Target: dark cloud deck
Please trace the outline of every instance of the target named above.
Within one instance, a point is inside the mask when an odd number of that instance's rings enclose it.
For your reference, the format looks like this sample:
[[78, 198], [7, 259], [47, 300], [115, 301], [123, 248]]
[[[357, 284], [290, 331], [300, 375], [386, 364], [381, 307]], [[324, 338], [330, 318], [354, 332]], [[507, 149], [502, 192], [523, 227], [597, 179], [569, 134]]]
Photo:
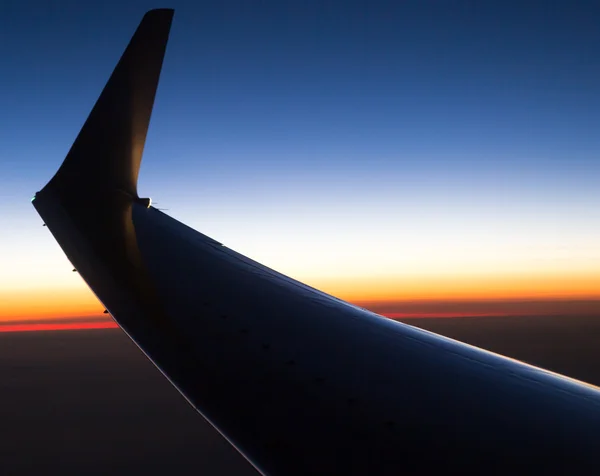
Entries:
[[[0, 335], [0, 419], [2, 426], [0, 433], [0, 468], [3, 474], [122, 474], [167, 473], [171, 476], [199, 474], [218, 475], [251, 475], [257, 473], [184, 400], [120, 330], [9, 333]], [[600, 386], [600, 317], [534, 317], [435, 319], [409, 319], [405, 322], [595, 384]]]

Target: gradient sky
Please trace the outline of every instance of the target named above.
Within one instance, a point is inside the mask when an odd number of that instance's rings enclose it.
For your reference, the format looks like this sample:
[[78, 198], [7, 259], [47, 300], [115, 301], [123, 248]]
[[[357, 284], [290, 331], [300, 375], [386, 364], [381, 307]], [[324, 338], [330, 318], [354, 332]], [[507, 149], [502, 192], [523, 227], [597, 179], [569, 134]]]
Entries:
[[351, 1], [324, 2], [300, 1], [143, 2], [9, 1], [0, 8], [0, 125], [0, 321], [97, 314], [103, 308], [77, 275], [29, 202], [57, 170], [144, 12], [158, 6], [174, 7], [176, 11], [141, 170], [139, 190], [172, 216], [264, 264], [353, 302], [396, 303], [389, 312], [402, 312], [402, 301], [545, 300], [600, 300], [600, 34], [597, 2]]

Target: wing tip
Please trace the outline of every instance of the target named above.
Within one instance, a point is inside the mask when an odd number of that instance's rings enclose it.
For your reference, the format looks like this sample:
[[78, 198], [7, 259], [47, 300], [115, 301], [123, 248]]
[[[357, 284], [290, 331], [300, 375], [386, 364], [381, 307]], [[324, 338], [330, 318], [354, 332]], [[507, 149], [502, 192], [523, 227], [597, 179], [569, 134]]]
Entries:
[[152, 9], [147, 11], [142, 18], [141, 22], [149, 20], [156, 19], [162, 21], [167, 21], [171, 20], [174, 15], [175, 10], [172, 8], [158, 8]]
[[166, 14], [173, 15], [175, 10], [172, 8], [155, 8], [148, 10], [145, 14], [145, 16], [150, 15], [161, 14], [168, 15]]
[[63, 195], [79, 195], [90, 190], [109, 189], [124, 191], [133, 197], [137, 197], [137, 178], [145, 141], [174, 12], [172, 8], [160, 8], [146, 11], [138, 26], [62, 164], [54, 176], [43, 189], [53, 189]]

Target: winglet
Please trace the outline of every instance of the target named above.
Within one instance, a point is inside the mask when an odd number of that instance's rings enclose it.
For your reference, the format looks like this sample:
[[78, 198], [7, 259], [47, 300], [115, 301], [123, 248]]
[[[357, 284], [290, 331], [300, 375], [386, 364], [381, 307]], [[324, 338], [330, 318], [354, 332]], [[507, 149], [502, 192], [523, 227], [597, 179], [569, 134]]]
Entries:
[[137, 179], [146, 137], [174, 10], [170, 9], [156, 9], [146, 13], [72, 146], [62, 165], [46, 187], [61, 196], [101, 190], [106, 191], [119, 190], [137, 199]]

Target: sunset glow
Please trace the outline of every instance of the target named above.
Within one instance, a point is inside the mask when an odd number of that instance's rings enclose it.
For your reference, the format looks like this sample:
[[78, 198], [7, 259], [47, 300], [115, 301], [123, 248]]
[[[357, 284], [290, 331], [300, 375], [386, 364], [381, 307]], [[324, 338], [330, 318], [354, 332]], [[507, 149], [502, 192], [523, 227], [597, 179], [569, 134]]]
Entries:
[[7, 292], [0, 289], [0, 323], [10, 323], [11, 321], [49, 319], [57, 318], [86, 317], [102, 314], [104, 309], [92, 292], [81, 281], [80, 286], [66, 289], [44, 289], [18, 290]]
[[391, 300], [402, 301], [423, 300], [437, 301], [470, 300], [479, 301], [483, 300], [562, 299], [572, 300], [583, 299], [600, 299], [600, 273], [552, 275], [532, 273], [528, 275], [511, 275], [501, 274], [465, 276], [458, 272], [454, 275], [438, 276], [405, 276], [375, 278], [371, 280], [365, 279], [350, 279], [346, 278], [314, 280], [311, 284], [329, 293], [350, 301], [364, 301], [383, 302]]
[[[573, 276], [458, 276], [434, 277], [410, 276], [388, 277], [370, 280], [344, 278], [303, 280], [308, 284], [343, 299], [392, 318], [431, 317], [488, 316], [517, 315], [587, 315], [600, 314], [600, 274]], [[79, 277], [79, 286], [73, 286], [68, 289], [15, 290], [11, 292], [0, 292], [0, 324], [5, 326], [13, 322], [19, 322], [16, 329], [26, 320], [36, 321], [63, 318], [81, 319], [82, 324], [88, 317], [101, 316], [104, 308]], [[47, 329], [38, 322], [31, 329]], [[49, 324], [49, 329], [55, 324]]]

